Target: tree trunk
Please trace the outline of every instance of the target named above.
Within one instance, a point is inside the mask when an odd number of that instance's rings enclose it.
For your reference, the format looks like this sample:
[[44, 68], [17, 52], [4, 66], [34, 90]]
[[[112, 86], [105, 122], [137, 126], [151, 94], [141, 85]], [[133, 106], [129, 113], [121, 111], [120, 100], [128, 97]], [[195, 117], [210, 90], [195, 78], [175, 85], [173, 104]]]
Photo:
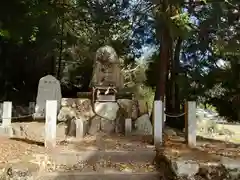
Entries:
[[[162, 25], [162, 30], [160, 38], [160, 59], [158, 62], [159, 70], [161, 71], [156, 72], [159, 78], [159, 81], [156, 82], [156, 88], [154, 100], [159, 100], [164, 101], [165, 91], [166, 75], [168, 70], [167, 68], [169, 61], [170, 54], [169, 53], [169, 48], [171, 40], [171, 36], [166, 22], [165, 22], [163, 27]], [[165, 12], [167, 8], [167, 6], [166, 2], [163, 2], [163, 12]]]
[[[167, 92], [170, 94], [168, 94], [166, 102], [167, 102], [166, 108], [166, 112], [170, 114], [175, 115], [177, 116], [180, 112], [180, 103], [179, 94], [178, 77], [180, 61], [180, 52], [181, 48], [182, 40], [181, 38], [178, 38], [175, 46], [174, 57], [171, 62], [170, 74], [171, 74], [168, 84], [168, 88]], [[183, 117], [167, 117], [166, 120], [166, 124], [171, 127], [173, 128], [182, 129], [184, 128], [184, 121]]]
[[[174, 97], [172, 96], [173, 92], [173, 83], [172, 79], [173, 80], [171, 76], [172, 76], [173, 67], [172, 50], [173, 49], [172, 42], [169, 47], [169, 61], [167, 65], [168, 71], [168, 73], [166, 75], [166, 93], [165, 91], [166, 95], [166, 112], [172, 112], [174, 109], [173, 103]], [[167, 121], [171, 118], [169, 117], [167, 117], [166, 120]]]
[[173, 71], [172, 76], [173, 82], [174, 88], [173, 86], [174, 92], [173, 90], [174, 102], [174, 112], [176, 113], [180, 113], [180, 106], [179, 91], [179, 87], [178, 80], [180, 65], [180, 54], [182, 42], [182, 39], [179, 37], [177, 40], [177, 42], [175, 48], [174, 56]]
[[[155, 72], [157, 77], [156, 88], [155, 92], [154, 101], [156, 100], [160, 100], [163, 102], [164, 102], [166, 81], [166, 75], [168, 71], [168, 66], [170, 54], [169, 55], [169, 50], [170, 42], [172, 41], [169, 28], [167, 22], [166, 24], [166, 19], [161, 19], [162, 23], [161, 21], [160, 41], [160, 58], [157, 64], [157, 65], [159, 68], [160, 69]], [[162, 4], [162, 11], [165, 12], [166, 12], [168, 3], [164, 0]], [[153, 113], [151, 113], [151, 120], [153, 124], [153, 117], [152, 115]], [[154, 109], [152, 109], [152, 112], [153, 112]]]
[[60, 44], [59, 55], [58, 64], [57, 79], [60, 80], [61, 80], [62, 63], [63, 46], [63, 42], [64, 30], [64, 20], [62, 16], [61, 23], [61, 35]]

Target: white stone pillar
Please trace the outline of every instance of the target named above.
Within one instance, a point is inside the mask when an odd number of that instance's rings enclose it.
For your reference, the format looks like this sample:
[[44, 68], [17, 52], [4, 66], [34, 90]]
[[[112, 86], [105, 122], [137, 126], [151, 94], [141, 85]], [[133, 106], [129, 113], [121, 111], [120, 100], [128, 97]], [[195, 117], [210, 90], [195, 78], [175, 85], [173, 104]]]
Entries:
[[163, 141], [163, 134], [162, 136], [163, 130], [164, 113], [164, 105], [162, 101], [154, 101], [154, 108], [153, 106], [154, 110], [153, 112], [154, 124], [154, 142], [155, 146], [157, 146], [162, 145]]
[[11, 126], [12, 110], [12, 102], [7, 101], [3, 103], [3, 107], [2, 120], [2, 127], [5, 127], [3, 128]]
[[130, 134], [131, 134], [132, 128], [132, 119], [130, 118], [126, 118], [125, 121], [125, 134], [126, 136]]
[[187, 101], [185, 107], [185, 133], [186, 141], [189, 147], [195, 147], [196, 145], [196, 133], [197, 129], [196, 114], [196, 102], [194, 101]]
[[56, 134], [57, 116], [57, 110], [58, 104], [57, 100], [48, 100], [46, 101], [46, 105], [45, 124], [45, 147], [49, 149], [51, 149], [55, 147], [56, 145]]

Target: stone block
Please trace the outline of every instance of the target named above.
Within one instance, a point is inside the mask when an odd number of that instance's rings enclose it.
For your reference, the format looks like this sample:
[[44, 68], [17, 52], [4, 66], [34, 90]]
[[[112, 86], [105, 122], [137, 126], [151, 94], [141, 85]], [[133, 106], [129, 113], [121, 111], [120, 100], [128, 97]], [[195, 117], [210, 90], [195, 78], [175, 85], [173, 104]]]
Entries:
[[101, 130], [106, 133], [109, 134], [113, 133], [114, 131], [115, 133], [115, 121], [109, 120], [102, 118], [101, 119]]
[[153, 133], [153, 127], [152, 125], [148, 114], [146, 114], [138, 118], [135, 122], [135, 124], [136, 130], [138, 134], [147, 135], [152, 135]]
[[90, 126], [88, 132], [90, 135], [96, 135], [98, 131], [99, 132], [100, 131], [101, 123], [101, 118], [100, 117], [96, 115], [97, 116], [95, 116], [91, 119], [89, 120]]
[[14, 133], [12, 127], [10, 126], [6, 127], [0, 126], [0, 135], [2, 136], [9, 137], [13, 137]]

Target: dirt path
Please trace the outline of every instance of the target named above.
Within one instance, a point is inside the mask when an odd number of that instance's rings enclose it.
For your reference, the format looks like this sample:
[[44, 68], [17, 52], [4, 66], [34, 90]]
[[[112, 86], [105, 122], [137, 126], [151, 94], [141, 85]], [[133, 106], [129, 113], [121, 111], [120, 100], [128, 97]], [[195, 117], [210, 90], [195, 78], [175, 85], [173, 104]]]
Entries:
[[69, 179], [76, 178], [89, 180], [92, 179], [102, 177], [102, 179], [154, 179], [152, 180], [158, 179], [158, 172], [153, 164], [156, 153], [154, 146], [148, 144], [152, 137], [140, 136], [133, 136], [127, 137], [119, 135], [108, 135], [100, 134], [96, 136], [88, 136], [81, 141], [77, 140], [69, 142], [65, 141], [59, 142], [55, 150], [47, 153], [42, 144], [30, 144], [34, 142], [32, 141], [20, 139], [12, 139], [2, 138], [2, 147], [1, 145], [2, 160], [1, 167], [5, 164], [11, 164], [14, 170], [15, 164], [25, 164], [24, 166], [33, 167], [33, 164], [41, 166], [39, 169], [44, 166], [44, 171], [40, 176], [44, 176], [43, 180], [51, 178], [55, 180], [59, 178]]

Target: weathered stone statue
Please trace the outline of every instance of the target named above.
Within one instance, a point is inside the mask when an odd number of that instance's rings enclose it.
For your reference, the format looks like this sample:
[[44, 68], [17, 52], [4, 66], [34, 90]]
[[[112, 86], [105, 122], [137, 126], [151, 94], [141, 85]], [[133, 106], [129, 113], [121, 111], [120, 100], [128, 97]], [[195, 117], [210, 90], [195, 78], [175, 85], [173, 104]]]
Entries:
[[[137, 121], [137, 127], [140, 129], [139, 132], [145, 132], [146, 126], [151, 124], [149, 119], [147, 110], [138, 110], [138, 103], [134, 100], [126, 98], [117, 98], [117, 96], [123, 92], [118, 92], [123, 89], [123, 76], [121, 72], [120, 62], [117, 55], [115, 50], [109, 46], [103, 46], [97, 50], [94, 64], [93, 75], [92, 80], [90, 85], [92, 88], [92, 99], [68, 99], [62, 101], [62, 107], [60, 112], [58, 116], [58, 121], [66, 121], [71, 123], [69, 123], [68, 135], [74, 134], [74, 131], [76, 135], [82, 133], [81, 138], [87, 133], [90, 135], [95, 135], [101, 132], [108, 134], [117, 133], [125, 133], [125, 119], [132, 119], [134, 122], [138, 119], [140, 112], [145, 116]], [[133, 122], [131, 124], [131, 128], [132, 126]], [[151, 126], [148, 130], [152, 128]]]
[[100, 48], [99, 48], [96, 53], [92, 79], [91, 83], [91, 87], [96, 86], [110, 87], [114, 87], [119, 90], [123, 88], [124, 84], [123, 83], [123, 76], [121, 72], [120, 62], [115, 50], [110, 46], [104, 46]]

